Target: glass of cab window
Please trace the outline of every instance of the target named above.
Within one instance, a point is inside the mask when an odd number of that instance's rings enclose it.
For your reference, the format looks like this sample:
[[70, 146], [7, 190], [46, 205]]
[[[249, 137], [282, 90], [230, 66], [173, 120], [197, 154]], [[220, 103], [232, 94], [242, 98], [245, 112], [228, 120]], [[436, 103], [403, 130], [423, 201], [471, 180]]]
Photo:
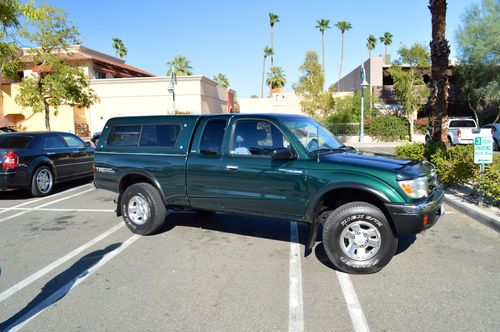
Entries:
[[230, 150], [231, 154], [236, 155], [267, 156], [271, 156], [273, 150], [281, 148], [290, 148], [290, 144], [277, 127], [269, 122], [261, 120], [238, 120], [235, 125]]
[[335, 150], [345, 148], [345, 147], [336, 137], [314, 120], [306, 117], [299, 117], [293, 118], [286, 118], [283, 122], [286, 126], [306, 149], [308, 152], [327, 151]]

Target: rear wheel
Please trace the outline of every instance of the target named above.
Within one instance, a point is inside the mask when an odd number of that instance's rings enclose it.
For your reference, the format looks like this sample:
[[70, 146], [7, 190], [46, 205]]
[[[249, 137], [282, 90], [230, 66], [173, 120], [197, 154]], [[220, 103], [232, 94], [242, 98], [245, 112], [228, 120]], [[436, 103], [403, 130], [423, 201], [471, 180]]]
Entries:
[[493, 139], [493, 149], [494, 151], [498, 151], [499, 149], [499, 145], [496, 139]]
[[452, 137], [448, 137], [448, 142], [450, 146], [454, 146], [453, 142], [451, 138]]
[[323, 244], [327, 255], [334, 265], [344, 272], [351, 273], [365, 274], [377, 272], [385, 266], [392, 258], [396, 250], [398, 242], [392, 231], [389, 223], [380, 209], [371, 204], [363, 202], [352, 202], [341, 206], [331, 213], [325, 222], [323, 230]]
[[167, 214], [167, 210], [157, 189], [149, 183], [137, 183], [128, 187], [123, 194], [121, 200], [121, 209], [123, 213], [124, 222], [131, 231], [137, 234], [144, 235], [149, 235], [155, 232], [165, 221]]
[[48, 166], [41, 166], [36, 169], [33, 175], [31, 182], [31, 186], [30, 190], [32, 195], [37, 197], [49, 195], [52, 192], [54, 184], [54, 176], [51, 170]]

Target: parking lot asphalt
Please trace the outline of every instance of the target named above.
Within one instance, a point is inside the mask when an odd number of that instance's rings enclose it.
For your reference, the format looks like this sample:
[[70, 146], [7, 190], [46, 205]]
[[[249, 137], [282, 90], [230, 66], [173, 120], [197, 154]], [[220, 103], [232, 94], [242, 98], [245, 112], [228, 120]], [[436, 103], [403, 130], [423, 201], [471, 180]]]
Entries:
[[329, 262], [319, 241], [310, 256], [304, 258], [304, 246], [308, 233], [307, 226], [282, 221], [218, 214], [206, 217], [190, 211], [175, 212], [169, 215], [166, 225], [154, 236], [142, 237], [132, 234], [113, 212], [115, 194], [93, 188], [89, 182], [79, 181], [58, 187], [56, 194], [46, 198], [32, 198], [22, 192], [0, 192], [0, 330], [53, 331], [119, 330], [172, 331], [253, 331], [262, 330], [291, 331], [412, 331], [416, 330], [449, 331], [499, 331], [498, 309], [500, 297], [500, 249], [499, 234], [449, 207], [446, 214], [435, 227], [422, 234], [400, 238], [397, 255], [381, 272], [370, 275], [348, 275], [338, 272]]

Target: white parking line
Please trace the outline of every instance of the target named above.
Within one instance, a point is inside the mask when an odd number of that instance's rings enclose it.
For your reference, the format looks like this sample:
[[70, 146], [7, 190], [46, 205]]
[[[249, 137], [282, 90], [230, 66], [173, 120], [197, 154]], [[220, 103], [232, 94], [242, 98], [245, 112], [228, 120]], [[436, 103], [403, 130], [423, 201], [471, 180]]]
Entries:
[[[60, 212], [115, 212], [115, 210], [111, 209], [82, 209], [62, 208], [9, 208], [9, 210], [20, 211], [30, 211], [34, 210], [39, 211]], [[6, 208], [0, 208], [0, 210], [1, 210]]]
[[119, 247], [103, 256], [103, 258], [96, 264], [82, 273], [74, 279], [69, 282], [50, 295], [50, 296], [36, 306], [28, 312], [6, 329], [8, 331], [18, 331], [33, 319], [43, 312], [48, 307], [63, 297], [87, 278], [104, 265], [124, 250], [138, 239], [141, 237], [138, 235], [134, 235], [128, 239]]
[[24, 202], [9, 208], [2, 208], [2, 211], [0, 211], [0, 214], [4, 213], [11, 210], [33, 203], [34, 203], [50, 198], [56, 197], [63, 194], [70, 192], [89, 185], [90, 184], [86, 184], [81, 186], [80, 186], [61, 192], [52, 195], [39, 198], [30, 200], [26, 202]]
[[346, 302], [353, 325], [354, 331], [359, 332], [369, 332], [370, 330], [363, 312], [358, 298], [351, 280], [348, 274], [336, 271], [337, 275]]
[[57, 200], [46, 203], [38, 206], [30, 210], [20, 212], [11, 216], [0, 219], [0, 223], [14, 218], [25, 214], [31, 211], [37, 210], [46, 206], [53, 204], [75, 197], [93, 190], [95, 190], [95, 188], [91, 188], [91, 189], [86, 190], [69, 196], [61, 198]]
[[298, 231], [298, 227], [296, 222], [290, 222], [290, 258], [289, 281], [289, 332], [302, 332], [304, 329], [303, 306], [302, 281], [300, 250]]
[[4, 301], [4, 300], [47, 274], [53, 270], [71, 259], [79, 254], [115, 232], [122, 227], [123, 227], [124, 223], [119, 223], [107, 231], [101, 234], [95, 238], [79, 247], [62, 257], [30, 276], [13, 286], [8, 289], [0, 294], [0, 302]]

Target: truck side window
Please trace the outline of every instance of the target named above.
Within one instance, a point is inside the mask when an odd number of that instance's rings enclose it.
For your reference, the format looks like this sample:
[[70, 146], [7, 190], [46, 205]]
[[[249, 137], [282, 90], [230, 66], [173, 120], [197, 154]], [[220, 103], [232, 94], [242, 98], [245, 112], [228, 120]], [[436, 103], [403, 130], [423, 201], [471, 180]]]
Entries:
[[277, 148], [290, 147], [289, 143], [278, 128], [272, 124], [266, 121], [256, 120], [239, 120], [236, 124], [230, 150], [231, 154], [238, 155], [270, 156], [273, 150]]
[[141, 129], [141, 125], [134, 125], [130, 126], [117, 126], [112, 128], [110, 133], [108, 136], [106, 143], [111, 146], [137, 146]]
[[180, 133], [181, 129], [180, 125], [174, 124], [167, 124], [163, 125], [144, 125], [143, 127], [140, 141], [139, 146], [144, 147], [165, 147], [170, 148], [174, 147], [176, 143]]
[[215, 156], [220, 154], [222, 150], [223, 139], [226, 127], [227, 121], [224, 119], [214, 119], [208, 121], [205, 126], [201, 139], [199, 149], [201, 154], [206, 155]]

